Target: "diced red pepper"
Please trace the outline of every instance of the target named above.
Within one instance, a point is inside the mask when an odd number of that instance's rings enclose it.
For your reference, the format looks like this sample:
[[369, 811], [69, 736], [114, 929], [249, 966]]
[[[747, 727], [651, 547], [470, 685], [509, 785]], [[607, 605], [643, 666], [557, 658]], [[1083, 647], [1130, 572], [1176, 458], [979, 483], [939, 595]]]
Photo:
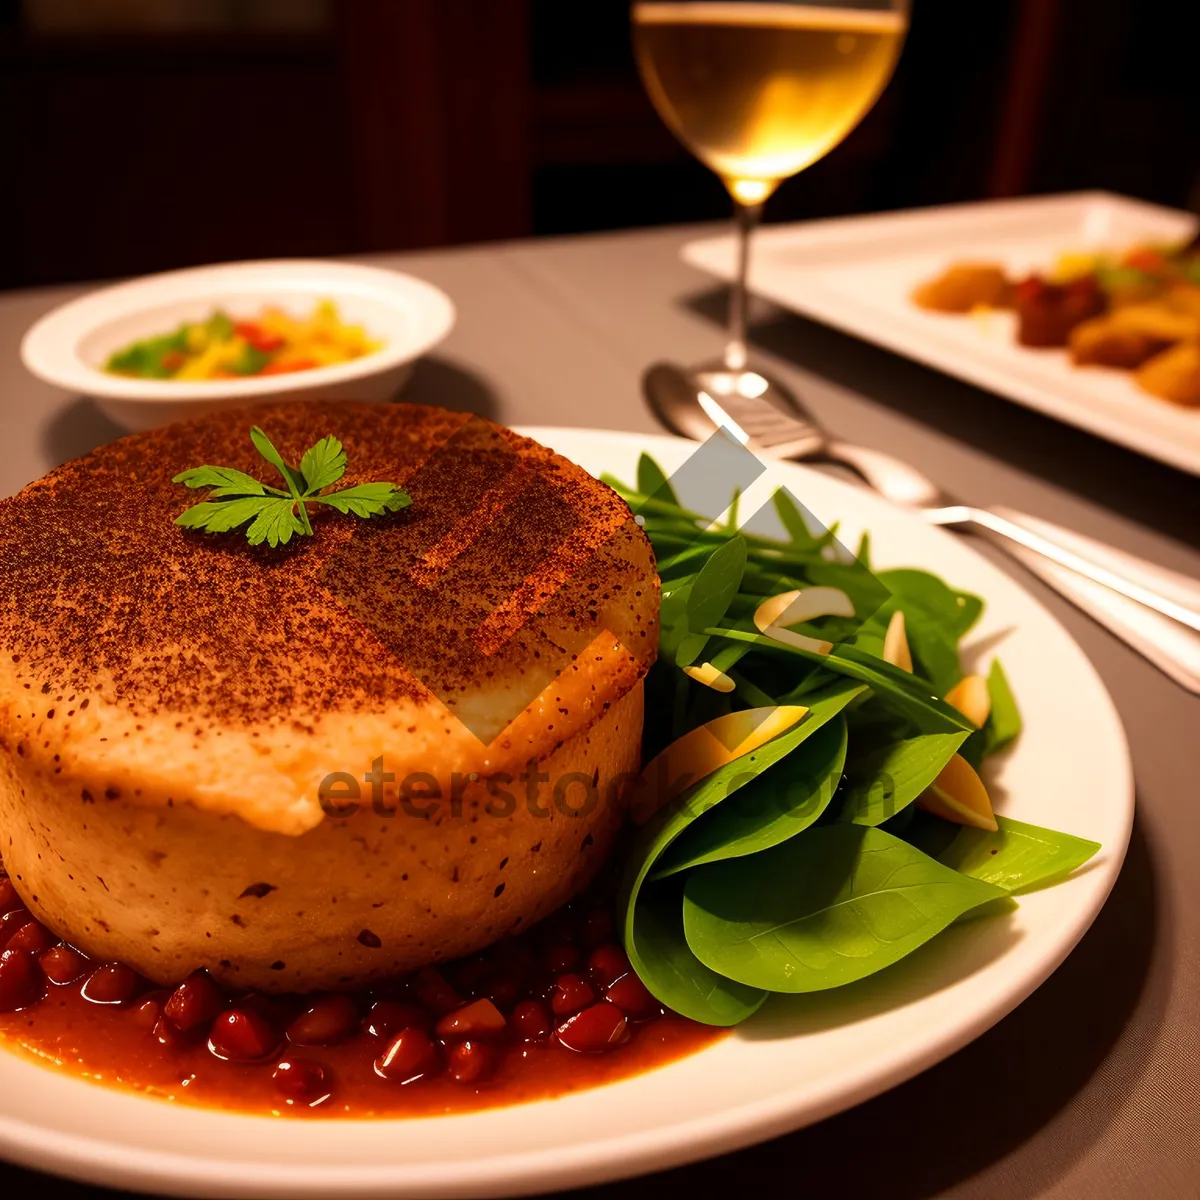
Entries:
[[307, 358], [287, 359], [267, 364], [258, 374], [262, 376], [284, 374], [318, 368], [320, 364], [315, 360]]
[[235, 323], [235, 333], [246, 340], [254, 348], [265, 353], [270, 353], [281, 349], [285, 343], [284, 337], [263, 328], [255, 322], [244, 321]]
[[1137, 247], [1132, 249], [1123, 257], [1121, 265], [1130, 268], [1153, 274], [1161, 273], [1169, 268], [1167, 262], [1159, 252], [1145, 247]]

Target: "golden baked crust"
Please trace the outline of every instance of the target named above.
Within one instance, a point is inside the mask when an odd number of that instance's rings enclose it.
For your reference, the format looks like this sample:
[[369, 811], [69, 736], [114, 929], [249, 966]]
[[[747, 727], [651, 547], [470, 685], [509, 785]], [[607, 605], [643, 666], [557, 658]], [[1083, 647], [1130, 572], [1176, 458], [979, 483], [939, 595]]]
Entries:
[[[658, 583], [649, 544], [615, 493], [551, 450], [478, 418], [431, 408], [313, 402], [218, 414], [124, 439], [55, 470], [0, 506], [0, 734], [4, 746], [123, 795], [132, 787], [144, 803], [186, 802], [239, 815], [262, 828], [299, 833], [321, 821], [315, 789], [330, 771], [360, 772], [383, 752], [413, 770], [448, 748], [470, 770], [499, 769], [543, 754], [595, 718], [591, 696], [619, 697], [646, 671], [656, 646]], [[251, 547], [239, 533], [217, 536], [181, 530], [172, 519], [198, 497], [170, 479], [199, 463], [229, 464], [271, 483], [272, 471], [247, 438], [251, 422], [261, 424], [289, 462], [326, 433], [340, 437], [348, 454], [347, 485], [384, 478], [405, 485], [414, 502], [400, 513], [367, 521], [322, 511], [314, 517], [315, 534], [280, 548]], [[577, 657], [604, 630], [616, 639], [580, 681]]]
[[[477, 418], [429, 408], [311, 402], [218, 414], [124, 439], [58, 469], [0, 505], [0, 853], [22, 897], [41, 921], [95, 957], [122, 959], [162, 984], [203, 966], [227, 981], [274, 991], [350, 986], [470, 951], [543, 916], [582, 887], [605, 858], [621, 822], [621, 782], [638, 768], [644, 675], [656, 651], [659, 586], [649, 542], [615, 493], [551, 450]], [[273, 483], [247, 435], [259, 423], [290, 463], [327, 433], [344, 441], [350, 467], [343, 483], [393, 480], [412, 494], [408, 509], [367, 521], [321, 510], [312, 535], [278, 549], [249, 546], [241, 532], [218, 536], [181, 530], [172, 520], [198, 497], [170, 479], [200, 463], [233, 466]], [[430, 813], [404, 807], [411, 779], [441, 796]], [[496, 779], [517, 801], [497, 807]], [[347, 784], [359, 791], [358, 807], [344, 804]], [[540, 775], [534, 796], [521, 780]]]

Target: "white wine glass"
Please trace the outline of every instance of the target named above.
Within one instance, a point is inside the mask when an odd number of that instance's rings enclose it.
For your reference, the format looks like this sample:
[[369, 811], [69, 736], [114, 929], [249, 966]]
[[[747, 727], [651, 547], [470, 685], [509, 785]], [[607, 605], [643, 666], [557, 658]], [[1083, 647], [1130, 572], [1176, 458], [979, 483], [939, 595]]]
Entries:
[[808, 167], [838, 145], [870, 109], [890, 79], [908, 29], [908, 0], [762, 0], [636, 0], [631, 9], [634, 49], [642, 80], [659, 115], [691, 152], [721, 178], [733, 200], [736, 235], [736, 270], [730, 299], [728, 338], [722, 360], [693, 370], [703, 389], [721, 395], [769, 398], [770, 380], [749, 368], [747, 346], [747, 281], [750, 237], [766, 201], [784, 179]]

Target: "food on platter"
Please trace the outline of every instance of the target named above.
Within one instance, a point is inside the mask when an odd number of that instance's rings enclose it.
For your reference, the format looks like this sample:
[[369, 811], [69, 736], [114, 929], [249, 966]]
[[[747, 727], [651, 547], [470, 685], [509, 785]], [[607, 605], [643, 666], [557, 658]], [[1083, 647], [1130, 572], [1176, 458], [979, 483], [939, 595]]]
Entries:
[[1186, 407], [1200, 403], [1200, 371], [1193, 366], [1196, 356], [1189, 348], [1200, 344], [1200, 244], [1194, 242], [1182, 247], [1137, 246], [1120, 256], [1064, 254], [1052, 272], [1011, 280], [994, 264], [958, 263], [913, 290], [913, 303], [930, 311], [959, 314], [1011, 307], [1016, 314], [1016, 342], [1031, 348], [1068, 348], [1073, 364], [1131, 370], [1140, 389], [1157, 397]]
[[660, 468], [644, 456], [634, 483], [593, 479], [554, 452], [482, 420], [420, 407], [311, 404], [245, 410], [126, 439], [56, 471], [0, 506], [0, 765], [0, 913], [0, 1040], [76, 1071], [179, 1100], [251, 1111], [363, 1116], [457, 1111], [552, 1095], [638, 1072], [695, 1050], [755, 1011], [770, 993], [832, 989], [884, 969], [955, 922], [1011, 908], [1013, 894], [1068, 873], [1096, 852], [1096, 843], [1006, 818], [992, 809], [988, 760], [1018, 737], [1021, 721], [1002, 666], [964, 674], [958, 652], [983, 603], [919, 569], [872, 570], [866, 537], [851, 555], [781, 490], [773, 501], [787, 536], [776, 540], [739, 529], [736, 499], [724, 525], [681, 505]]
[[1135, 377], [1141, 387], [1154, 394], [1180, 405], [1191, 407], [1200, 406], [1200, 343], [1192, 341], [1178, 344], [1144, 362], [1135, 373]]
[[980, 306], [998, 308], [1011, 306], [1012, 286], [1001, 264], [964, 262], [951, 265], [943, 274], [918, 286], [913, 293], [913, 300], [918, 306], [934, 311], [961, 314], [968, 313]]
[[288, 374], [351, 361], [381, 349], [383, 343], [371, 337], [362, 326], [344, 323], [334, 300], [319, 300], [307, 317], [297, 317], [276, 306], [265, 306], [253, 317], [236, 318], [219, 308], [203, 321], [184, 321], [174, 331], [137, 340], [110, 355], [103, 368], [106, 372], [135, 378], [199, 381]]
[[1104, 295], [1092, 276], [1082, 276], [1064, 283], [1051, 283], [1035, 275], [1018, 283], [1013, 292], [1013, 306], [1018, 319], [1017, 340], [1021, 345], [1037, 348], [1062, 346], [1066, 344], [1073, 329], [1082, 322], [1101, 313], [1105, 307]]

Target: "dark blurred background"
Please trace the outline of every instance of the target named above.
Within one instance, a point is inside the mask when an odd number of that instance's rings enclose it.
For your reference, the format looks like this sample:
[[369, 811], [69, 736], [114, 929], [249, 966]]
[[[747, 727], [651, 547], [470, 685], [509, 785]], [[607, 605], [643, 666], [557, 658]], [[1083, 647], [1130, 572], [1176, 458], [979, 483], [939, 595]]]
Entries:
[[[5, 168], [0, 195], [0, 288], [109, 277], [217, 260], [280, 255], [327, 255], [716, 218], [729, 211], [723, 188], [672, 139], [645, 99], [632, 62], [625, 0], [0, 0], [0, 90]], [[879, 104], [840, 148], [782, 188], [768, 207], [768, 220], [783, 220], [1043, 191], [1103, 187], [1185, 208], [1199, 204], [1200, 52], [1195, 3], [1178, 0], [915, 0], [911, 34], [894, 81]]]

